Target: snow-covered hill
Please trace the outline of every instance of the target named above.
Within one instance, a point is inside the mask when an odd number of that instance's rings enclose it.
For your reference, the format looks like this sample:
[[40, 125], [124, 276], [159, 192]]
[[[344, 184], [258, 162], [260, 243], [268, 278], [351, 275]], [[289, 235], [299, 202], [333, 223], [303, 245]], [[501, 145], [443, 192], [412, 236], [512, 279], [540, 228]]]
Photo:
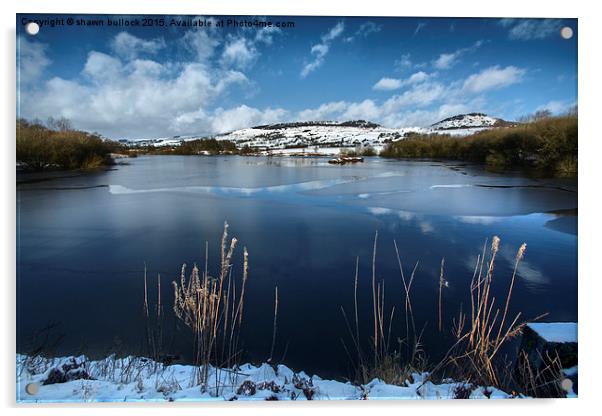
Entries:
[[481, 128], [502, 127], [514, 124], [498, 118], [491, 117], [483, 113], [469, 113], [467, 114], [462, 114], [447, 118], [436, 123], [431, 126], [432, 129], [437, 130], [467, 129], [476, 128]]
[[387, 128], [371, 123], [360, 120], [358, 121], [340, 123], [330, 122], [293, 123], [261, 126], [239, 130], [218, 136], [215, 138], [234, 141], [239, 147], [248, 146], [253, 148], [274, 149], [279, 149], [297, 147], [315, 147], [319, 148], [330, 147], [380, 147], [389, 142], [402, 139], [410, 133], [427, 133], [429, 129], [414, 127], [395, 129]]
[[[288, 153], [304, 149], [311, 153], [338, 154], [341, 148], [358, 148], [373, 147], [377, 151], [381, 149], [388, 143], [406, 138], [412, 134], [447, 134], [457, 136], [466, 136], [485, 129], [510, 126], [515, 124], [501, 119], [488, 116], [482, 113], [470, 113], [447, 118], [429, 127], [415, 127], [389, 128], [364, 120], [356, 120], [343, 122], [325, 121], [296, 122], [265, 125], [246, 128], [215, 136], [217, 140], [231, 140], [240, 148], [247, 146], [254, 149], [276, 153]], [[202, 138], [201, 136], [178, 137], [171, 139], [163, 139], [145, 140], [144, 144], [158, 147], [175, 145], [184, 141]], [[140, 145], [144, 142], [138, 141], [131, 144]]]

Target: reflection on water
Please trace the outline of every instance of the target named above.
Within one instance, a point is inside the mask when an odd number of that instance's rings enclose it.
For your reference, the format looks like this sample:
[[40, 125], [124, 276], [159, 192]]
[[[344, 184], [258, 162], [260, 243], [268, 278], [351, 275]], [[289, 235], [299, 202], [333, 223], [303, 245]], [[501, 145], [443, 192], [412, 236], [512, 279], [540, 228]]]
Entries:
[[[47, 181], [18, 184], [18, 345], [24, 350], [30, 335], [50, 322], [59, 322], [66, 336], [58, 351], [101, 354], [113, 349], [118, 338], [120, 351], [139, 352], [142, 333], [141, 299], [143, 266], [147, 263], [150, 277], [159, 273], [167, 282], [177, 277], [182, 263], [204, 263], [204, 241], [209, 241], [209, 266], [216, 266], [223, 221], [228, 220], [231, 232], [249, 249], [251, 263], [243, 341], [247, 360], [266, 360], [271, 342], [274, 284], [279, 286], [280, 301], [277, 350], [290, 366], [327, 375], [344, 375], [348, 365], [340, 339], [348, 336], [339, 307], [352, 308], [355, 259], [360, 258], [358, 297], [362, 333], [370, 333], [372, 244], [375, 231], [379, 232], [376, 269], [378, 278], [386, 283], [386, 303], [400, 305], [402, 289], [393, 243], [397, 243], [405, 267], [419, 263], [413, 292], [417, 321], [427, 324], [423, 340], [429, 354], [435, 358], [444, 344], [439, 333], [433, 330], [440, 261], [444, 256], [449, 287], [444, 294], [445, 310], [456, 313], [469, 302], [468, 287], [477, 259], [485, 241], [498, 234], [502, 241], [495, 277], [500, 298], [506, 291], [519, 244], [527, 242], [527, 253], [520, 267], [511, 306], [528, 318], [549, 311], [548, 320], [577, 320], [577, 183], [569, 179], [548, 180], [524, 178], [518, 174], [490, 174], [477, 167], [439, 163], [398, 161], [369, 158], [361, 165], [333, 166], [321, 158], [187, 157], [140, 157], [114, 170], [78, 176], [63, 175]], [[170, 349], [186, 357], [190, 349], [184, 333], [169, 341]], [[398, 313], [392, 329], [394, 337], [401, 336], [403, 315]], [[162, 299], [172, 299], [171, 286], [162, 284]]]

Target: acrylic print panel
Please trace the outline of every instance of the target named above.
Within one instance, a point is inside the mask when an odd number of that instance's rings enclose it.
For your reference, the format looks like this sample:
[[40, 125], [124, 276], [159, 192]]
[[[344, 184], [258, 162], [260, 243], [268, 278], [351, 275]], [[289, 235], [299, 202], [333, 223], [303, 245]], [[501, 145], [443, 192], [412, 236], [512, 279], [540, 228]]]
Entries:
[[64, 15], [22, 14], [17, 15], [17, 367], [16, 388], [18, 402], [431, 399], [488, 399], [577, 396], [577, 19], [378, 17]]

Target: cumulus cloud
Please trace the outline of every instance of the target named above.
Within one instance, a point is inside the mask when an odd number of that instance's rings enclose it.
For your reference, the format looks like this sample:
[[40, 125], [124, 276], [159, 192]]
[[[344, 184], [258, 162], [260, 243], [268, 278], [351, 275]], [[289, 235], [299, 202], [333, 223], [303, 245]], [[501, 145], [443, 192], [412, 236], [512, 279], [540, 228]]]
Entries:
[[398, 95], [393, 96], [386, 101], [382, 106], [389, 112], [393, 112], [406, 107], [423, 107], [431, 104], [436, 101], [441, 99], [446, 94], [446, 88], [443, 84], [436, 82], [431, 83], [425, 83], [419, 84], [409, 89]]
[[388, 127], [428, 126], [449, 116], [472, 111], [486, 111], [486, 101], [483, 95], [488, 91], [502, 88], [521, 81], [525, 70], [511, 66], [503, 68], [495, 66], [473, 74], [462, 80], [453, 81], [447, 84], [436, 80], [433, 75], [420, 71], [405, 79], [386, 79], [379, 81], [379, 88], [402, 88], [402, 84], [406, 89], [391, 96], [381, 103], [370, 99], [356, 102], [338, 101], [323, 104], [316, 108], [304, 110], [298, 113], [298, 120], [332, 120], [367, 119], [380, 123]]
[[268, 108], [263, 110], [249, 107], [245, 105], [226, 110], [219, 108], [215, 111], [212, 120], [212, 130], [219, 133], [229, 132], [238, 129], [257, 125], [274, 123], [283, 120], [288, 113], [286, 110], [277, 108], [277, 109]]
[[[121, 58], [92, 50], [88, 55], [82, 70], [82, 79], [65, 80], [56, 76], [34, 89], [22, 90], [22, 102], [23, 116], [29, 118], [65, 117], [71, 119], [77, 128], [92, 131], [98, 131], [110, 137], [156, 137], [167, 133], [180, 134], [192, 129], [196, 132], [211, 131], [213, 124], [198, 115], [207, 113], [207, 108], [232, 87], [246, 85], [249, 81], [243, 73], [235, 69], [214, 68], [204, 63], [194, 62], [182, 62], [174, 69], [170, 63], [161, 63], [152, 60]], [[206, 124], [193, 126], [185, 123], [192, 120], [204, 120]]]
[[307, 109], [303, 110], [298, 113], [298, 118], [300, 121], [325, 120], [330, 118], [334, 118], [336, 115], [340, 114], [346, 110], [348, 106], [348, 103], [344, 101], [336, 101], [338, 102], [333, 102], [321, 104], [319, 107], [312, 109]]
[[253, 43], [243, 37], [231, 37], [228, 41], [224, 48], [220, 62], [227, 67], [234, 67], [240, 69], [245, 69], [254, 63], [259, 54]]
[[88, 58], [83, 69], [82, 73], [90, 78], [94, 82], [102, 83], [113, 80], [119, 76], [123, 69], [123, 66], [120, 60], [100, 52], [93, 51], [88, 54]]
[[207, 59], [213, 56], [215, 50], [220, 43], [219, 34], [216, 34], [211, 31], [200, 31], [190, 30], [185, 32], [182, 38], [180, 38], [179, 42], [183, 49], [193, 54], [193, 55], [197, 60], [202, 61]]
[[30, 84], [40, 79], [42, 75], [51, 62], [47, 55], [47, 45], [42, 43], [30, 40], [23, 36], [18, 36], [17, 41], [17, 57], [18, 81], [23, 85]]
[[327, 54], [329, 53], [331, 43], [343, 33], [344, 29], [344, 22], [339, 22], [321, 37], [321, 43], [313, 45], [310, 51], [313, 59], [304, 65], [300, 74], [302, 78], [306, 77], [312, 72], [319, 68], [323, 63]]
[[111, 46], [115, 53], [124, 58], [129, 59], [133, 59], [143, 54], [155, 54], [160, 50], [166, 46], [165, 42], [163, 38], [158, 38], [150, 40], [145, 40], [137, 37], [126, 32], [121, 32], [112, 39]]
[[341, 118], [348, 120], [359, 119], [363, 119], [372, 120], [380, 118], [380, 110], [376, 103], [369, 99], [363, 101], [358, 103], [352, 103], [348, 104], [346, 109]]
[[463, 91], [471, 93], [478, 93], [501, 88], [521, 82], [526, 72], [525, 70], [514, 66], [509, 66], [502, 68], [499, 66], [492, 66], [470, 76], [464, 81], [462, 89]]
[[558, 19], [501, 19], [499, 22], [501, 26], [509, 28], [508, 37], [514, 40], [538, 40], [547, 38], [554, 35], [559, 35], [562, 24], [562, 20]]
[[479, 40], [469, 47], [459, 49], [453, 52], [440, 54], [438, 58], [433, 61], [433, 66], [440, 70], [448, 69], [455, 65], [459, 60], [461, 56], [468, 53], [473, 52], [477, 49], [483, 45], [483, 41]]
[[[276, 122], [286, 117], [287, 111], [279, 108], [254, 108], [244, 105], [237, 105], [231, 108], [216, 105], [233, 90], [243, 88], [248, 90], [252, 83], [244, 72], [254, 64], [260, 54], [259, 45], [270, 45], [281, 30], [268, 28], [250, 32], [248, 37], [236, 34], [225, 38], [218, 30], [188, 31], [173, 44], [188, 58], [175, 62], [154, 60], [154, 55], [166, 46], [163, 38], [143, 39], [122, 31], [110, 40], [108, 53], [90, 50], [80, 70], [80, 76], [68, 79], [55, 76], [43, 81], [43, 72], [50, 63], [46, 45], [19, 37], [20, 44], [18, 62], [21, 84], [28, 86], [20, 88], [21, 116], [28, 118], [66, 117], [71, 120], [76, 128], [98, 132], [110, 138], [134, 138], [189, 134], [213, 134], [252, 124]], [[323, 37], [329, 42], [336, 33], [330, 32]]]

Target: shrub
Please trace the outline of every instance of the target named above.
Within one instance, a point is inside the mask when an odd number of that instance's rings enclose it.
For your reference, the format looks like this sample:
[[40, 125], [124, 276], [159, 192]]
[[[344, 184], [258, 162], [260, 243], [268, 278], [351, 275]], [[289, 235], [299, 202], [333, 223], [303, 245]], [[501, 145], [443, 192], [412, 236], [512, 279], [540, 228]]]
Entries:
[[520, 167], [531, 167], [541, 170], [564, 175], [577, 174], [578, 117], [574, 113], [565, 116], [536, 118], [526, 123], [510, 127], [498, 128], [481, 131], [465, 137], [455, 137], [445, 134], [412, 134], [401, 140], [388, 144], [379, 155], [384, 157], [407, 158], [437, 158], [463, 160], [479, 163], [484, 163], [491, 167], [497, 168]]
[[51, 120], [51, 126], [57, 125], [61, 128], [53, 129], [45, 126], [39, 122], [31, 122], [20, 118], [17, 122], [16, 139], [16, 157], [27, 169], [34, 170], [57, 169], [85, 169], [96, 168], [108, 162], [110, 153], [124, 151], [124, 147], [119, 143], [103, 139], [99, 135], [71, 129], [68, 122], [64, 120], [60, 123]]

